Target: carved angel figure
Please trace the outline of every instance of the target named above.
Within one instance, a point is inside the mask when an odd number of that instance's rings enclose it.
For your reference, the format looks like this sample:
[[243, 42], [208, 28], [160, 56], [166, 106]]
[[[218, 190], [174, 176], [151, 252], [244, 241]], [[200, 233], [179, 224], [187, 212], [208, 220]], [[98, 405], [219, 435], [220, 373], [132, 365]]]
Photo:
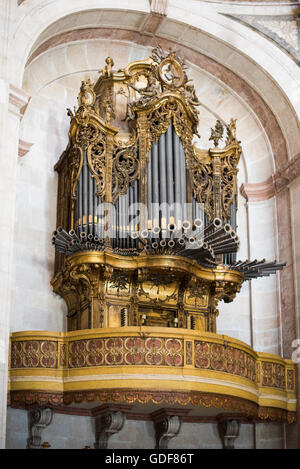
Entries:
[[154, 98], [157, 96], [158, 92], [157, 80], [150, 74], [147, 78], [147, 84], [145, 88], [138, 88], [132, 84], [127, 85], [136, 91], [142, 96], [131, 103], [128, 104], [126, 120], [131, 120], [134, 118], [134, 114], [133, 107], [137, 106], [140, 107], [144, 106]]
[[226, 142], [227, 145], [231, 143], [236, 142], [236, 123], [237, 119], [235, 119], [231, 118], [229, 125], [226, 126], [227, 133], [227, 137]]
[[169, 62], [165, 67], [163, 71], [164, 77], [170, 84], [175, 84], [176, 80], [180, 80], [180, 76], [177, 71], [175, 67], [172, 63], [173, 62]]
[[222, 139], [224, 130], [222, 123], [221, 123], [219, 119], [218, 121], [217, 119], [216, 124], [214, 129], [211, 128], [211, 135], [209, 139], [209, 140], [213, 140], [214, 142], [215, 147], [217, 147], [220, 139]]
[[188, 103], [192, 106], [198, 106], [202, 103], [200, 103], [198, 98], [196, 95], [195, 89], [193, 84], [188, 84], [187, 82], [184, 86], [183, 93], [184, 97]]
[[151, 75], [147, 77], [147, 84], [145, 88], [140, 89], [131, 84], [129, 84], [130, 87], [136, 91], [141, 95], [141, 97], [133, 103], [132, 102], [133, 105], [142, 106], [146, 104], [153, 98], [157, 95], [157, 82], [155, 78]]

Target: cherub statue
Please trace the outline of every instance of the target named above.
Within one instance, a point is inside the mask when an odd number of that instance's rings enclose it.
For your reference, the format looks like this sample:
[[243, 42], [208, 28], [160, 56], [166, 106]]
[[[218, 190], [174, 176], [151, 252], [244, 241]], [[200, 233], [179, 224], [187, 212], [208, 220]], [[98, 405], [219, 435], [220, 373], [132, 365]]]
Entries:
[[131, 84], [129, 84], [130, 87], [136, 91], [142, 96], [132, 104], [133, 105], [142, 106], [146, 104], [153, 98], [157, 96], [158, 89], [157, 86], [157, 80], [151, 75], [150, 74], [147, 78], [147, 84], [145, 88], [138, 88], [135, 86]]
[[99, 73], [102, 73], [102, 76], [108, 78], [110, 78], [112, 75], [112, 67], [114, 66], [114, 62], [112, 58], [111, 57], [107, 57], [105, 61], [106, 62], [106, 66], [101, 70], [100, 71]]

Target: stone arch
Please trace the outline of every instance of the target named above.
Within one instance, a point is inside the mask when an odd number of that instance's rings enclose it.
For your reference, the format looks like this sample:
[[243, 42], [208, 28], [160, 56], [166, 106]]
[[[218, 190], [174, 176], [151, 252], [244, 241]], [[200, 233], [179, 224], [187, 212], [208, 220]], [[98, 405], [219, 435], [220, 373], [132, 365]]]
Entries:
[[[265, 126], [273, 128], [277, 122], [284, 134], [287, 146], [286, 151], [289, 158], [300, 152], [299, 126], [296, 117], [298, 99], [296, 81], [294, 89], [289, 89], [283, 84], [285, 72], [290, 77], [296, 73], [296, 68], [281, 51], [266, 41], [261, 51], [265, 56], [265, 62], [262, 56], [256, 57], [249, 45], [249, 34], [253, 40], [257, 39], [254, 32], [244, 26], [238, 24], [221, 14], [222, 10], [214, 12], [216, 7], [207, 4], [201, 13], [191, 15], [183, 5], [175, 5], [170, 1], [166, 11], [169, 16], [163, 17], [163, 32], [157, 28], [145, 34], [143, 29], [150, 11], [149, 1], [131, 2], [130, 6], [119, 0], [109, 10], [115, 14], [126, 12], [126, 18], [132, 22], [128, 28], [120, 27], [120, 19], [111, 26], [107, 20], [105, 24], [90, 25], [94, 32], [110, 37], [110, 28], [125, 40], [129, 39], [142, 44], [165, 40], [174, 44], [178, 41], [188, 54], [190, 62], [201, 59], [203, 67], [205, 61], [211, 72], [232, 83], [232, 71], [243, 81], [239, 83], [239, 92], [245, 93], [245, 99], [253, 100], [253, 94], [264, 95], [266, 104], [274, 115], [275, 121], [269, 119], [267, 115], [264, 116]], [[84, 5], [77, 1], [69, 5], [63, 5], [64, 1], [54, 7], [51, 2], [40, 4], [35, 0], [27, 0], [19, 9], [23, 11], [16, 25], [14, 37], [16, 48], [19, 52], [20, 58], [15, 76], [19, 87], [27, 60], [33, 51], [33, 46], [39, 44], [39, 37], [43, 37], [44, 32], [55, 24], [60, 36], [64, 31], [58, 27], [67, 18], [77, 13], [82, 15], [92, 10], [100, 12], [107, 9], [106, 1], [85, 0]], [[275, 149], [276, 155], [280, 152], [277, 166], [285, 157], [281, 138]], [[82, 34], [86, 28], [82, 22], [77, 30]], [[217, 67], [225, 62], [227, 70]], [[275, 82], [279, 70], [278, 86]], [[241, 63], [243, 67], [237, 68], [236, 63]], [[37, 47], [45, 46], [44, 42]], [[224, 41], [223, 35], [229, 40]], [[257, 105], [264, 107], [261, 102]], [[89, 35], [92, 31], [86, 31]], [[273, 57], [275, 62], [271, 64]], [[248, 83], [250, 88], [244, 85]], [[151, 39], [155, 35], [156, 39]]]

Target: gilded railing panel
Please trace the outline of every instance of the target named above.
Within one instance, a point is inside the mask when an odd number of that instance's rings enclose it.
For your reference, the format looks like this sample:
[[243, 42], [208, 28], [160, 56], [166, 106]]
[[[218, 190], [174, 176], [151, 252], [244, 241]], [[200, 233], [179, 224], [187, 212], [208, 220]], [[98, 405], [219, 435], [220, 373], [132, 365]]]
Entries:
[[[14, 399], [42, 399], [46, 394], [55, 400], [60, 399], [64, 402], [79, 399], [102, 400], [106, 396], [124, 395], [131, 391], [138, 396], [145, 391], [152, 403], [158, 399], [158, 394], [173, 396], [181, 393], [187, 403], [208, 402], [207, 406], [214, 406], [214, 396], [222, 396], [220, 406], [237, 399], [247, 402], [260, 418], [270, 418], [267, 416], [286, 415], [286, 421], [294, 421], [296, 409], [296, 369], [293, 361], [274, 355], [255, 352], [250, 346], [238, 340], [222, 335], [211, 333], [201, 333], [187, 329], [142, 327], [123, 327], [119, 328], [85, 330], [62, 333], [25, 331], [11, 334], [10, 351], [9, 390]], [[153, 392], [156, 396], [153, 402]]]

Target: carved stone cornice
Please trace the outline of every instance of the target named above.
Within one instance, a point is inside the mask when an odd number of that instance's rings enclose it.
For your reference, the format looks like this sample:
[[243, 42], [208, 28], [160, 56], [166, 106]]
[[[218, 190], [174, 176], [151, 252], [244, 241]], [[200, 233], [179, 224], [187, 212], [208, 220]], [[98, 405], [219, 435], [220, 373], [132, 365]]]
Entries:
[[300, 175], [300, 154], [299, 154], [292, 158], [284, 168], [276, 172], [273, 176], [273, 182], [276, 194], [287, 187], [287, 185], [291, 183], [294, 179]]
[[[75, 411], [69, 406], [73, 402], [79, 403], [104, 402], [110, 403], [112, 402], [121, 404], [125, 402], [132, 404], [134, 403], [145, 404], [149, 403], [159, 405], [164, 404], [168, 405], [193, 406], [193, 408], [203, 406], [207, 408], [215, 408], [242, 413], [241, 420], [246, 423], [245, 415], [251, 422], [281, 422], [290, 424], [296, 422], [297, 418], [296, 412], [274, 407], [257, 406], [255, 403], [238, 397], [200, 392], [150, 391], [121, 389], [123, 390], [100, 390], [95, 389], [87, 391], [50, 392], [44, 391], [24, 390], [10, 391], [10, 406], [13, 408], [25, 409], [28, 405], [47, 405], [52, 407], [58, 412], [57, 407], [68, 409], [67, 414], [75, 414]], [[187, 422], [191, 422], [193, 417], [185, 418], [183, 415], [182, 419]], [[81, 415], [91, 415], [87, 413], [79, 413], [79, 408], [76, 408], [76, 414]], [[178, 406], [174, 411], [178, 411]]]
[[261, 183], [257, 183], [253, 184], [249, 183], [243, 183], [240, 187], [240, 193], [247, 201], [252, 202], [267, 200], [271, 198], [279, 193], [283, 190], [295, 179], [300, 175], [300, 155], [298, 154], [286, 164], [283, 168], [279, 170], [270, 177], [265, 181]]
[[25, 140], [19, 139], [18, 154], [19, 158], [20, 158], [26, 155], [30, 150], [33, 144], [34, 143], [26, 142]]
[[15, 87], [14, 85], [10, 84], [9, 91], [9, 111], [21, 119], [23, 116], [30, 99], [31, 98], [29, 94], [22, 89], [20, 88]]
[[132, 408], [132, 405], [126, 404], [116, 403], [118, 404], [110, 403], [108, 404], [103, 404], [94, 409], [93, 408], [92, 415], [94, 417], [99, 417], [104, 415], [110, 412], [114, 412], [118, 411], [124, 413], [127, 419], [127, 414], [129, 413]]
[[149, 0], [151, 12], [165, 16], [166, 16], [166, 12], [168, 4], [168, 0]]
[[149, 0], [150, 6], [150, 12], [147, 16], [144, 23], [142, 28], [143, 32], [146, 36], [154, 36], [159, 28], [163, 20], [166, 15], [166, 11], [168, 2], [168, 0]]
[[248, 183], [243, 183], [240, 187], [240, 192], [243, 197], [250, 202], [256, 202], [266, 200], [273, 197], [275, 194], [272, 176], [263, 182], [254, 184]]

